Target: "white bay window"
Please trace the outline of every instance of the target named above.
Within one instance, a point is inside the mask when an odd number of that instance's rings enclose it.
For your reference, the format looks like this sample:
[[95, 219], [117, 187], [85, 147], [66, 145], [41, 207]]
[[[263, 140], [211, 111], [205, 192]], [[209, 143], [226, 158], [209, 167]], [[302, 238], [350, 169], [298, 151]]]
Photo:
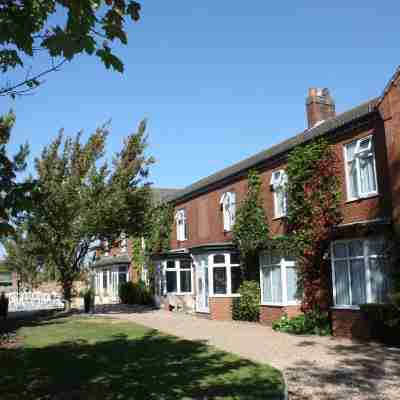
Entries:
[[181, 259], [179, 260], [169, 260], [164, 262], [165, 275], [166, 285], [166, 294], [176, 294], [180, 295], [185, 294], [192, 294], [192, 270], [191, 261], [188, 259]]
[[348, 193], [348, 199], [351, 200], [372, 196], [378, 193], [377, 182], [376, 165], [373, 138], [372, 136], [368, 136], [345, 145], [344, 149], [345, 153], [347, 189]]
[[381, 303], [387, 301], [389, 289], [389, 275], [387, 258], [385, 255], [385, 241], [381, 238], [345, 240], [334, 242], [331, 247], [332, 275], [334, 298], [334, 305], [338, 307], [357, 307], [361, 304], [368, 303]]
[[274, 252], [267, 251], [262, 253], [260, 256], [260, 270], [261, 292], [261, 303], [267, 305], [292, 305], [299, 304], [297, 282], [297, 271], [294, 259], [290, 257], [285, 257]]
[[240, 286], [242, 282], [242, 274], [240, 266], [240, 262], [238, 254], [234, 253], [221, 253], [219, 254], [214, 254], [210, 255], [211, 286], [211, 292], [213, 296], [232, 296], [237, 295]]

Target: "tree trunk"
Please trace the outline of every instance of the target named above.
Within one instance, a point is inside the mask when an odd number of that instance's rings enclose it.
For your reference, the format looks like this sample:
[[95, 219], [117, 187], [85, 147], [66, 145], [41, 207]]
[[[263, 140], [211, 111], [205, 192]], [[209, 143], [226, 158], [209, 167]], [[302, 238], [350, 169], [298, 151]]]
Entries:
[[62, 282], [63, 295], [65, 303], [65, 311], [69, 313], [71, 310], [71, 309], [72, 287], [73, 283], [71, 280], [67, 279]]

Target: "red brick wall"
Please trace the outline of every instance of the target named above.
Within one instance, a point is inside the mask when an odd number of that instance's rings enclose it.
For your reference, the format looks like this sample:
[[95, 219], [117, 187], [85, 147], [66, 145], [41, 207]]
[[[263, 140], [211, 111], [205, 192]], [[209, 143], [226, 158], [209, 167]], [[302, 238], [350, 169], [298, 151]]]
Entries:
[[299, 306], [270, 306], [262, 305], [260, 309], [260, 323], [262, 324], [271, 325], [275, 321], [279, 319], [284, 315], [287, 314], [289, 318], [295, 317], [301, 313]]
[[[342, 207], [344, 218], [343, 223], [348, 223], [390, 217], [392, 212], [391, 207], [390, 182], [386, 178], [388, 174], [385, 138], [382, 132], [382, 122], [378, 119], [369, 122], [367, 126], [343, 135], [333, 143], [341, 168]], [[223, 193], [227, 191], [235, 191], [237, 205], [245, 197], [247, 186], [246, 177], [242, 176], [231, 182], [212, 188], [208, 192], [176, 205], [176, 210], [184, 208], [186, 212], [188, 224], [188, 240], [181, 242], [176, 241], [176, 225], [173, 226], [171, 248], [186, 248], [201, 244], [229, 241], [232, 239], [232, 235], [223, 231], [222, 213], [219, 206], [219, 202]], [[345, 175], [343, 145], [357, 139], [368, 135], [373, 135], [375, 139], [376, 157], [379, 195], [371, 198], [348, 202]], [[282, 219], [274, 219], [274, 209], [273, 194], [270, 189], [270, 184], [271, 175], [274, 170], [285, 168], [285, 162], [281, 160], [270, 163], [261, 170], [262, 188], [262, 194], [263, 202], [272, 235], [277, 235], [283, 232]], [[399, 220], [400, 218], [400, 182], [398, 193], [399, 201]]]
[[356, 310], [346, 309], [332, 309], [332, 323], [333, 335], [337, 337], [358, 338], [366, 339], [370, 338], [370, 332], [368, 323], [363, 317], [360, 311]]
[[233, 297], [209, 297], [210, 309], [210, 315], [211, 319], [215, 320], [228, 321], [232, 320], [232, 307]]

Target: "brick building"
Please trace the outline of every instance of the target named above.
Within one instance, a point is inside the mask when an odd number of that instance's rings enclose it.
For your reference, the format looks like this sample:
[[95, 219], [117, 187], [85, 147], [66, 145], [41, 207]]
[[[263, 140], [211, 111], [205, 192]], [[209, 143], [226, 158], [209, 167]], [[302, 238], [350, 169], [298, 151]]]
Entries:
[[[342, 167], [340, 175], [342, 194], [341, 205], [344, 218], [329, 252], [330, 273], [332, 288], [332, 317], [334, 333], [339, 336], [352, 336], [365, 329], [358, 306], [363, 303], [384, 302], [387, 298], [390, 281], [383, 252], [386, 233], [400, 230], [400, 70], [398, 69], [379, 97], [366, 102], [346, 112], [336, 115], [334, 102], [327, 89], [310, 89], [306, 102], [307, 129], [294, 137], [203, 179], [169, 196], [168, 200], [175, 205], [175, 217], [171, 250], [155, 259], [158, 273], [157, 298], [161, 305], [188, 309], [213, 319], [230, 319], [232, 300], [236, 296], [240, 281], [239, 259], [237, 251], [232, 243], [232, 229], [236, 207], [245, 195], [247, 184], [246, 179], [249, 169], [256, 168], [261, 174], [263, 202], [272, 236], [282, 234], [287, 203], [284, 191], [285, 167], [288, 153], [296, 146], [323, 136], [332, 144]], [[262, 304], [261, 323], [270, 323], [285, 313], [291, 316], [299, 312], [299, 301], [296, 297], [296, 259], [262, 251], [259, 261]]]

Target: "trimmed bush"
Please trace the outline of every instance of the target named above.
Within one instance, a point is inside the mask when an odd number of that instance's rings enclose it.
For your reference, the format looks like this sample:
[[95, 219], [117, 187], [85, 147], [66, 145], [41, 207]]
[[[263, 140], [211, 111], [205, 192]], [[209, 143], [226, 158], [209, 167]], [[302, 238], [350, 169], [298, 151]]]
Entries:
[[273, 329], [279, 331], [294, 334], [312, 334], [322, 336], [332, 335], [331, 326], [327, 312], [321, 315], [318, 313], [308, 313], [306, 314], [301, 314], [297, 316], [289, 319], [286, 314], [277, 321], [273, 323]]
[[241, 296], [233, 299], [233, 303], [232, 316], [234, 320], [251, 321], [258, 321], [260, 312], [260, 287], [258, 283], [254, 281], [244, 281], [241, 285], [238, 292]]
[[143, 282], [136, 283], [130, 282], [123, 282], [119, 287], [119, 295], [120, 299], [123, 304], [129, 304], [134, 305], [132, 304], [145, 305], [153, 305], [153, 297], [149, 290]]
[[361, 311], [369, 322], [373, 338], [377, 339], [385, 343], [395, 345], [400, 345], [400, 310], [393, 304], [365, 304], [360, 306]]
[[4, 291], [0, 296], [0, 317], [4, 318], [5, 319], [7, 318], [8, 314], [9, 299], [6, 297]]
[[82, 292], [82, 296], [84, 301], [84, 309], [85, 313], [89, 313], [93, 307], [94, 305], [94, 293], [93, 289], [89, 288]]

